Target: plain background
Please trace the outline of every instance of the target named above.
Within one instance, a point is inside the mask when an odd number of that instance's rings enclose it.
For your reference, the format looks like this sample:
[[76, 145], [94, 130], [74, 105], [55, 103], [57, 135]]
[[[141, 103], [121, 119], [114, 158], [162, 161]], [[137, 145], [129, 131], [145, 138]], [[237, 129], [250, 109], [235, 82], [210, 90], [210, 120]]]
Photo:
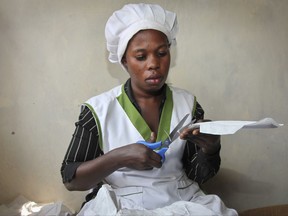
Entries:
[[[78, 118], [81, 103], [94, 96], [124, 82], [128, 76], [119, 65], [114, 65], [108, 62], [104, 34], [105, 23], [111, 13], [131, 1], [113, 0], [0, 0], [0, 190], [0, 203], [8, 203], [21, 194], [34, 202], [45, 202], [62, 201], [75, 210], [79, 208], [87, 192], [69, 192], [64, 188], [60, 175], [60, 166], [74, 130], [74, 123]], [[160, 0], [143, 2], [157, 3], [178, 14], [179, 30], [176, 47], [172, 49], [173, 60], [168, 82], [176, 86], [184, 88], [195, 94], [206, 112], [206, 118], [217, 120], [259, 120], [269, 116], [286, 125], [277, 129], [241, 130], [235, 134], [222, 137], [222, 168], [216, 177], [203, 186], [206, 192], [219, 194], [228, 206], [240, 210], [276, 204], [288, 203], [288, 141], [287, 130], [288, 118], [287, 114], [288, 98], [288, 0]]]

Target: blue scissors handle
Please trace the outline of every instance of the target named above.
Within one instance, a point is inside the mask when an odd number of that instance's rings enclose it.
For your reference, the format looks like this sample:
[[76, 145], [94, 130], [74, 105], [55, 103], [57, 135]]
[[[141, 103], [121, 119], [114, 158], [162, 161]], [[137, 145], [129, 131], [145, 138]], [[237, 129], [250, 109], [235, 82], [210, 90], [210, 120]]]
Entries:
[[156, 142], [151, 143], [144, 140], [142, 141], [143, 140], [139, 141], [136, 143], [143, 144], [149, 148], [153, 150], [157, 149], [158, 148], [162, 145], [162, 141]]
[[166, 147], [162, 148], [158, 150], [156, 150], [156, 149], [161, 147], [162, 143], [162, 141], [152, 143], [145, 141], [139, 141], [136, 143], [142, 144], [153, 150], [158, 154], [160, 155], [162, 159], [162, 164], [165, 160], [165, 152], [169, 149]]

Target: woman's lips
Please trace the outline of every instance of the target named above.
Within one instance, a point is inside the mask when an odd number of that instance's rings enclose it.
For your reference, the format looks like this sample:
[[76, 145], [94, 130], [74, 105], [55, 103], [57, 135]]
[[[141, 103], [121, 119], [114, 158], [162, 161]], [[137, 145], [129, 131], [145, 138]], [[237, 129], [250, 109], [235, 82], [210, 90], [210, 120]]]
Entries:
[[161, 83], [162, 79], [161, 77], [150, 77], [146, 79], [146, 82], [152, 84], [157, 84]]

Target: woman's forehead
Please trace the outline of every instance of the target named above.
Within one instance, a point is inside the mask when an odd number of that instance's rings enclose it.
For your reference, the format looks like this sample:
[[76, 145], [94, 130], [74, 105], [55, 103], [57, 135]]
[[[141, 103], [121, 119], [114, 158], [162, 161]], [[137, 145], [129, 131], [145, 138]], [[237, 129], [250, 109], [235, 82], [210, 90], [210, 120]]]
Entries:
[[144, 45], [148, 45], [148, 44], [156, 46], [166, 46], [169, 44], [168, 39], [166, 35], [160, 31], [151, 29], [146, 29], [148, 30], [142, 30], [136, 33], [131, 39], [128, 44], [127, 49], [132, 46], [132, 47]]

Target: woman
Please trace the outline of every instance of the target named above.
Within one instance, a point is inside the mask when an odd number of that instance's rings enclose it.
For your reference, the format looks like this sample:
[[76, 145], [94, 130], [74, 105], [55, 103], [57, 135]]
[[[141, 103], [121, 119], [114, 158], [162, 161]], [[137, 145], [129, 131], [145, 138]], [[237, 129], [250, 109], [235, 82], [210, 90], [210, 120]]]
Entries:
[[129, 73], [130, 79], [124, 84], [90, 99], [84, 104], [72, 140], [65, 156], [61, 170], [63, 181], [68, 190], [87, 190], [94, 189], [94, 193], [87, 197], [89, 202], [84, 205], [79, 215], [116, 213], [120, 211], [128, 210], [133, 215], [137, 211], [156, 213], [160, 210], [171, 212], [177, 208], [177, 212], [185, 209], [187, 215], [194, 213], [204, 213], [214, 215], [237, 215], [235, 210], [226, 208], [220, 199], [214, 195], [205, 195], [200, 189], [197, 183], [203, 183], [216, 174], [220, 164], [220, 136], [201, 134], [198, 129], [192, 130], [187, 129], [180, 133], [180, 138], [173, 142], [165, 154], [165, 162], [157, 152], [142, 144], [137, 143], [140, 139], [152, 142], [165, 140], [168, 134], [187, 113], [191, 114], [186, 123], [194, 119], [200, 122], [203, 118], [204, 112], [194, 96], [186, 91], [166, 84], [170, 66], [170, 47], [174, 42], [177, 31], [177, 23], [176, 14], [165, 10], [158, 5], [140, 4], [129, 4], [114, 13], [107, 22], [105, 32], [110, 61], [120, 63], [125, 70]]

